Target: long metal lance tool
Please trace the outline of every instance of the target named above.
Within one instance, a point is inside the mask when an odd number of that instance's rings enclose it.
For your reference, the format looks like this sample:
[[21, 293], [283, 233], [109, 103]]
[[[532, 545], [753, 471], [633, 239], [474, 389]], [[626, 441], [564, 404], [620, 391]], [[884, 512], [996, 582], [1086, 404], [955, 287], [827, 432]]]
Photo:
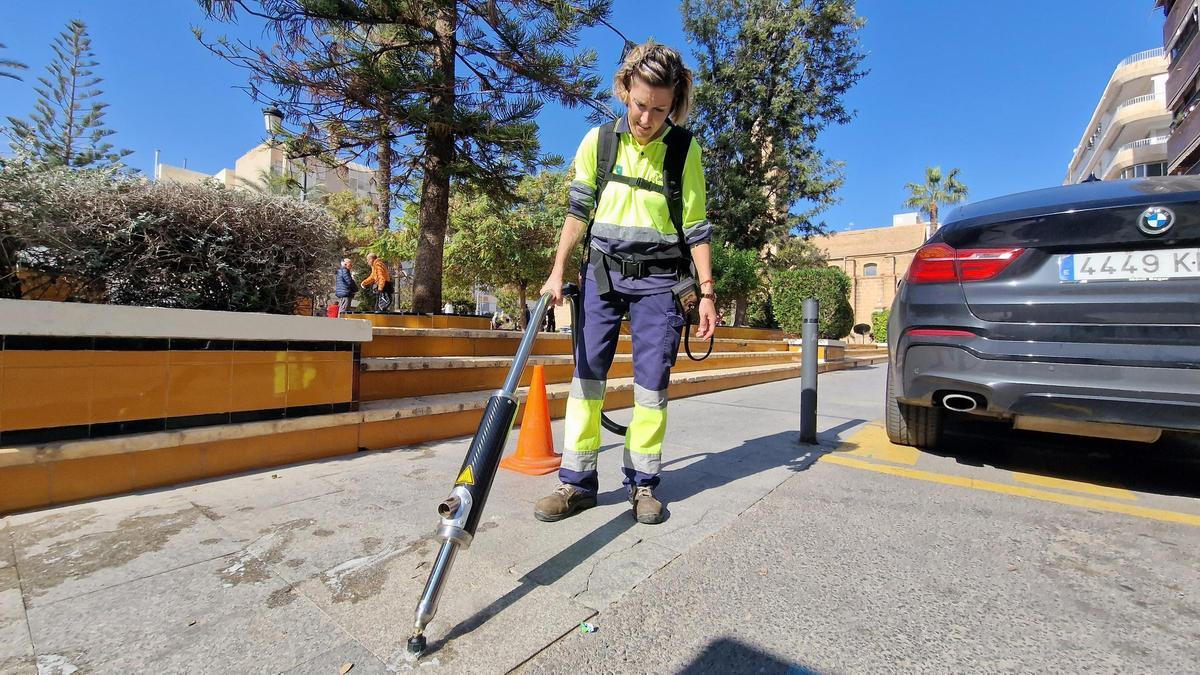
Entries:
[[425, 651], [427, 643], [424, 631], [437, 612], [438, 603], [458, 550], [467, 548], [473, 539], [518, 409], [515, 392], [552, 297], [548, 292], [541, 297], [530, 319], [502, 388], [492, 394], [488, 401], [476, 432], [449, 496], [437, 508], [441, 520], [435, 534], [442, 542], [416, 610], [414, 629], [407, 643], [407, 651], [417, 656]]

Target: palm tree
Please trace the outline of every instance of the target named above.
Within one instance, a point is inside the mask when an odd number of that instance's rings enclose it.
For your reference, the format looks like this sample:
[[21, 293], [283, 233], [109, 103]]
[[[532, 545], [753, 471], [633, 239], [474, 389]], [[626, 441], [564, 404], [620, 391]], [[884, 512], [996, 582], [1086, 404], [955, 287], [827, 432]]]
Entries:
[[[14, 60], [0, 58], [0, 78], [9, 78], [21, 81], [22, 78], [12, 71], [28, 69], [25, 64]], [[0, 49], [7, 48], [4, 44], [0, 42]]]
[[938, 228], [938, 203], [953, 204], [965, 201], [968, 193], [967, 186], [958, 180], [959, 169], [953, 168], [944, 177], [939, 166], [926, 168], [926, 178], [924, 184], [908, 183], [904, 188], [910, 192], [910, 198], [903, 203], [905, 207], [917, 209], [929, 217], [929, 224], [926, 230], [926, 238]]

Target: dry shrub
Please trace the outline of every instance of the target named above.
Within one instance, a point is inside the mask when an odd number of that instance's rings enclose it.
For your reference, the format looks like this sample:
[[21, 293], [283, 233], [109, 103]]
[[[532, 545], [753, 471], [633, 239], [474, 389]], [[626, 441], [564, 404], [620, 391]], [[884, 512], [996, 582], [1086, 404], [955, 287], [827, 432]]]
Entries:
[[189, 185], [156, 182], [102, 171], [58, 170], [36, 172], [12, 165], [0, 169], [0, 292], [6, 297], [33, 297], [40, 290], [27, 283], [32, 277], [70, 288], [69, 300], [196, 309], [292, 313], [297, 299], [327, 290], [336, 262], [339, 231], [324, 208], [292, 199], [224, 188], [214, 184]]

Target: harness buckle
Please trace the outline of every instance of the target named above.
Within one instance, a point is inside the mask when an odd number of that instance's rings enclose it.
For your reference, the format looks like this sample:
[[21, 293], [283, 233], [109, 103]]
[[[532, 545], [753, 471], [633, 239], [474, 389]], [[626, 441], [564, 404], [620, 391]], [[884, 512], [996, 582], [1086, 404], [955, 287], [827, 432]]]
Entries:
[[626, 277], [637, 279], [647, 277], [645, 261], [639, 260], [635, 260], [619, 259], [621, 267], [621, 274]]

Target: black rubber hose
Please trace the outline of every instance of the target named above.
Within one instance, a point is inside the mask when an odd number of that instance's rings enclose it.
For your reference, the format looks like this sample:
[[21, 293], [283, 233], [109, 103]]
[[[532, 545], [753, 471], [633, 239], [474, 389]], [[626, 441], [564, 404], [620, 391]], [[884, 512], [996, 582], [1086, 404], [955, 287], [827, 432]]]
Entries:
[[[571, 330], [572, 352], [573, 360], [577, 354], [576, 332], [580, 323], [581, 302], [575, 301], [579, 294], [579, 287], [573, 284], [564, 284], [564, 295], [571, 304], [572, 322]], [[602, 411], [601, 416], [601, 425], [611, 433], [622, 436], [626, 435], [628, 428], [615, 422]]]

